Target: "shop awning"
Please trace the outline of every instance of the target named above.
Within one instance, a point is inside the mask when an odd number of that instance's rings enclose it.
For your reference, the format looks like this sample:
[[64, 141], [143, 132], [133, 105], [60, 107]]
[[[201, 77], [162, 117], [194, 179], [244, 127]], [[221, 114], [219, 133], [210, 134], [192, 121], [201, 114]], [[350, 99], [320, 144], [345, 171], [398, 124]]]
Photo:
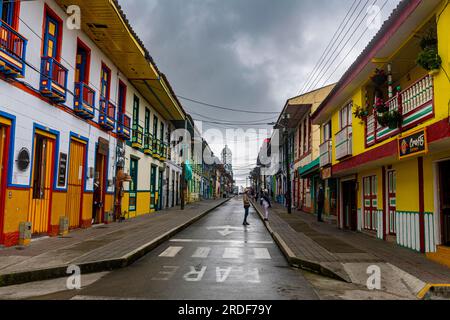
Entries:
[[317, 158], [317, 159], [307, 165], [300, 168], [299, 169], [299, 174], [301, 178], [303, 178], [311, 174], [319, 171], [320, 163], [320, 158]]

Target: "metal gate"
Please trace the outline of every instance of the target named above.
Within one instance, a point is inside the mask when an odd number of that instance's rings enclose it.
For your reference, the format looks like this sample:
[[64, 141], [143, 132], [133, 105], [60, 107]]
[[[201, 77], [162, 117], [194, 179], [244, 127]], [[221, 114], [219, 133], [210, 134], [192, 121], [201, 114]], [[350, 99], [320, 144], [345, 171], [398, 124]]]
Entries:
[[390, 171], [387, 173], [388, 177], [388, 189], [387, 187], [388, 195], [387, 197], [388, 201], [388, 210], [389, 234], [394, 235], [396, 235], [397, 231], [396, 224], [396, 172], [394, 171]]
[[32, 234], [43, 234], [48, 233], [50, 222], [52, 191], [52, 183], [54, 167], [54, 139], [48, 135], [35, 134], [32, 180], [32, 186], [30, 194], [30, 209], [28, 215], [28, 221], [32, 223]]
[[79, 228], [81, 224], [82, 200], [84, 186], [85, 158], [85, 144], [71, 139], [70, 148], [70, 159], [68, 177], [68, 188], [66, 206], [66, 216], [69, 220], [69, 228], [72, 229]]

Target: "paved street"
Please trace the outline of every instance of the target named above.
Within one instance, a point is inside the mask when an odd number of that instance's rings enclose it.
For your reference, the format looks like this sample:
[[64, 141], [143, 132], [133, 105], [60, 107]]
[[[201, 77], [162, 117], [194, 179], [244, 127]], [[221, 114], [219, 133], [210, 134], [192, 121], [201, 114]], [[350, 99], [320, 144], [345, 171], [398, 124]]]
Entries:
[[64, 299], [127, 299], [131, 298], [136, 299], [247, 299], [257, 300], [272, 299], [317, 299], [316, 295], [300, 271], [290, 267], [255, 212], [251, 211], [250, 225], [247, 229], [242, 226], [243, 209], [240, 199], [233, 199], [198, 222], [161, 245], [132, 266], [110, 273], [91, 285], [79, 291], [71, 291], [45, 296], [45, 298]]

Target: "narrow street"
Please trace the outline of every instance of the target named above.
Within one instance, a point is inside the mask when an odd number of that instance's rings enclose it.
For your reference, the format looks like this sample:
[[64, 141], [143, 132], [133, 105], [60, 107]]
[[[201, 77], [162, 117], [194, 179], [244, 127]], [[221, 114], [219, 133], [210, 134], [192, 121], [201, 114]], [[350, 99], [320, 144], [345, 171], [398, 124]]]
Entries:
[[241, 199], [235, 198], [198, 222], [164, 243], [130, 267], [112, 272], [91, 285], [79, 290], [58, 293], [38, 298], [53, 299], [148, 299], [241, 300], [280, 300], [309, 300], [318, 298], [301, 271], [290, 267], [253, 209], [250, 215], [250, 226], [246, 228], [242, 227], [243, 212]]

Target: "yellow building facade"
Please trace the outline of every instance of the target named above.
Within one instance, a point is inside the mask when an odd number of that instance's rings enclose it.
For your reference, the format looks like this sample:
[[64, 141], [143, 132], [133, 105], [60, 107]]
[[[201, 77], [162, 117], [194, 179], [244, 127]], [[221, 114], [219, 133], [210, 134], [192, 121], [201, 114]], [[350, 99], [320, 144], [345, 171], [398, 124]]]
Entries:
[[[444, 263], [450, 261], [446, 247], [450, 245], [450, 189], [448, 173], [450, 168], [450, 127], [449, 122], [450, 80], [448, 74], [450, 67], [450, 43], [448, 33], [450, 26], [450, 8], [447, 1], [415, 1], [402, 1], [371, 42], [344, 75], [330, 94], [313, 115], [313, 123], [321, 125], [321, 169], [327, 177], [338, 179], [338, 224], [340, 228], [356, 230], [419, 252], [428, 253], [431, 257]], [[429, 48], [435, 48], [442, 61], [439, 70], [427, 69], [417, 61]]]

